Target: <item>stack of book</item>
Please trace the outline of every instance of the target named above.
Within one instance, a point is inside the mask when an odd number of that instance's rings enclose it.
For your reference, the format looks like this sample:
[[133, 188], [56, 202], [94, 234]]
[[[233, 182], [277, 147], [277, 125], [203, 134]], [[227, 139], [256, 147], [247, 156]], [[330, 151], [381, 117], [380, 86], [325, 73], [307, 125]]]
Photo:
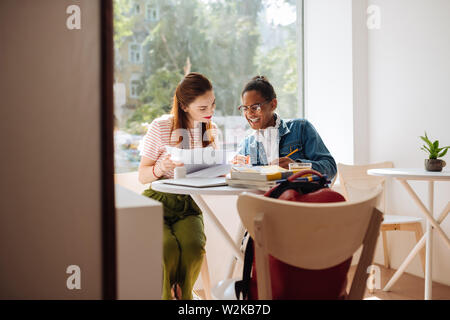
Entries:
[[[257, 190], [267, 191], [284, 181], [290, 176], [295, 173], [303, 170], [301, 169], [288, 170], [277, 166], [259, 166], [255, 167], [243, 166], [241, 167], [232, 167], [230, 174], [226, 178], [226, 183], [230, 186], [244, 188], [259, 189]], [[327, 175], [323, 174], [322, 177], [314, 174], [307, 174], [294, 180], [296, 182], [314, 182], [323, 179], [325, 179], [329, 185], [332, 182], [328, 180]]]
[[265, 191], [269, 190], [281, 182], [287, 179], [291, 175], [295, 172], [282, 168], [278, 166], [255, 166], [251, 167], [247, 166], [242, 166], [240, 167], [232, 167], [230, 174], [226, 179], [226, 183], [231, 186], [238, 187], [250, 188]]

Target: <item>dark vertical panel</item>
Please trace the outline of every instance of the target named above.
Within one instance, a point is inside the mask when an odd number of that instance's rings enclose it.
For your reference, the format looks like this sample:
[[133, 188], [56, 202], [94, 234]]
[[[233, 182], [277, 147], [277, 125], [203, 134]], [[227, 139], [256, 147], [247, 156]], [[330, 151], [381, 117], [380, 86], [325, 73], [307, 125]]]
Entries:
[[116, 239], [114, 187], [114, 155], [113, 132], [113, 91], [114, 73], [113, 14], [113, 5], [112, 0], [101, 0], [101, 39], [102, 60], [101, 58], [102, 100], [101, 123], [102, 149], [102, 224], [103, 258], [103, 299], [116, 299], [117, 295], [116, 272]]

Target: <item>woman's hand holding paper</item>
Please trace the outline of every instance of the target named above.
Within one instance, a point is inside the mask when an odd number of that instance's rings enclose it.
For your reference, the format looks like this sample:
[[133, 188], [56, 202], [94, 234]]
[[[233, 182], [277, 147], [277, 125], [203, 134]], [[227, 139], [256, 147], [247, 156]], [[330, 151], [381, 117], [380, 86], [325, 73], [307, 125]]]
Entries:
[[162, 160], [160, 166], [161, 170], [165, 173], [179, 166], [184, 166], [184, 164], [183, 162], [171, 160], [171, 155], [166, 155]]

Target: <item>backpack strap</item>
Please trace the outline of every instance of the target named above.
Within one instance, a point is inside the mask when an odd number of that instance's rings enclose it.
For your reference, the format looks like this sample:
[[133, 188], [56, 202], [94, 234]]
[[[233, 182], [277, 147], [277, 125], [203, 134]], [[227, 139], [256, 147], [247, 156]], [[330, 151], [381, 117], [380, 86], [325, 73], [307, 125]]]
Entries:
[[243, 275], [243, 279], [235, 282], [235, 293], [238, 300], [248, 300], [249, 291], [253, 259], [254, 257], [253, 243], [253, 239], [249, 236], [246, 247], [245, 252], [244, 258]]
[[287, 180], [282, 182], [278, 185], [266, 193], [265, 196], [272, 198], [279, 198], [283, 192], [290, 189], [294, 189], [301, 194], [305, 194], [317, 191], [317, 190], [328, 187], [328, 181], [326, 177], [322, 176], [318, 181], [311, 182], [299, 181], [292, 180], [292, 181]]
[[292, 175], [288, 178], [288, 181], [294, 181], [295, 179], [303, 177], [303, 176], [312, 174], [318, 176], [322, 178], [324, 176], [319, 172], [315, 170], [309, 169], [307, 170], [302, 170]]

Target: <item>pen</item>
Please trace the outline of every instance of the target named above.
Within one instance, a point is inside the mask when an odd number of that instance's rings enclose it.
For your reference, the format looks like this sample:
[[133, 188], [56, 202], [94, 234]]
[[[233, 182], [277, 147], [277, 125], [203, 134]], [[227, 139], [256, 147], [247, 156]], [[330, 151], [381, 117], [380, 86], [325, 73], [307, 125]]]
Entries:
[[291, 152], [287, 155], [285, 156], [287, 157], [291, 156], [293, 154], [298, 151], [298, 148], [296, 149], [295, 150]]

